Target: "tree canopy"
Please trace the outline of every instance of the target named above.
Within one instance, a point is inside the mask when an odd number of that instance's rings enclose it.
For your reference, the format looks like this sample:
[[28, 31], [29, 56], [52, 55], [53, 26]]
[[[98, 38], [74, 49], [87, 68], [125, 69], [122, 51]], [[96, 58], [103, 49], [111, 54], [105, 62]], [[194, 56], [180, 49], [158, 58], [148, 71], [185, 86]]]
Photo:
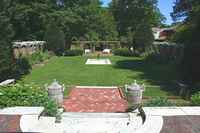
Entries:
[[86, 39], [93, 39], [92, 37], [97, 36], [94, 38], [105, 39], [116, 39], [117, 35], [116, 28], [114, 20], [112, 16], [106, 8], [101, 7], [101, 3], [97, 0], [27, 0], [9, 0], [10, 2], [9, 6], [10, 18], [11, 22], [13, 26], [13, 30], [17, 33], [14, 37], [15, 40], [43, 40], [47, 26], [51, 21], [56, 21], [56, 25], [57, 25], [62, 29], [65, 34], [66, 42], [70, 41], [72, 37], [86, 37]]
[[0, 34], [0, 81], [3, 80], [12, 73], [13, 62], [12, 53], [12, 49], [11, 40], [14, 34], [12, 29], [12, 25], [10, 24], [9, 13], [7, 9], [8, 3], [7, 4], [5, 0], [1, 0], [3, 1], [0, 1]]
[[[144, 50], [144, 46], [148, 46], [146, 45], [152, 43], [152, 37], [153, 37], [151, 29], [154, 26], [159, 26], [164, 19], [157, 6], [157, 0], [113, 0], [111, 4], [111, 10], [114, 16], [117, 23], [117, 29], [119, 33], [119, 35], [123, 37], [127, 37], [129, 44], [130, 45], [136, 48], [137, 47], [142, 47]], [[145, 34], [148, 33], [148, 35]], [[132, 42], [129, 41], [132, 40]]]
[[157, 0], [113, 0], [109, 7], [103, 7], [100, 0], [0, 0], [0, 29], [1, 27], [0, 36], [0, 74], [6, 73], [6, 70], [10, 70], [13, 63], [12, 52], [12, 41], [16, 41], [47, 40], [49, 49], [55, 52], [60, 49], [64, 50], [70, 48], [71, 41], [75, 38], [78, 40], [93, 41], [107, 41], [128, 40], [127, 46], [142, 49], [152, 43], [152, 34], [151, 27], [160, 25], [164, 19], [164, 18], [157, 7]]
[[173, 16], [174, 20], [178, 20], [183, 19], [183, 23], [179, 26], [176, 34], [175, 35], [174, 40], [177, 42], [184, 44], [185, 48], [184, 51], [184, 55], [181, 66], [181, 74], [183, 75], [183, 79], [187, 82], [192, 83], [198, 83], [200, 80], [199, 76], [200, 74], [200, 63], [196, 60], [199, 60], [200, 56], [200, 37], [199, 39], [200, 31], [200, 1], [198, 0], [176, 0], [174, 8], [174, 12], [172, 14], [172, 18]]

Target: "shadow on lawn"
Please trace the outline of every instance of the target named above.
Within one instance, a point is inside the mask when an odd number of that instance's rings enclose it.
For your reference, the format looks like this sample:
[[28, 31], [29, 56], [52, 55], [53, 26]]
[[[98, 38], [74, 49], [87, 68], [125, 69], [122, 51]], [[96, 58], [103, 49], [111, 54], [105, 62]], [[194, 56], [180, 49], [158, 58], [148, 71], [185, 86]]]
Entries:
[[144, 61], [146, 60], [130, 59], [132, 60], [123, 60], [116, 62], [116, 64], [114, 66], [115, 68], [120, 69], [127, 69], [131, 70], [135, 72], [142, 72], [135, 76], [129, 77], [132, 78], [134, 80], [138, 80], [138, 81], [143, 79], [150, 83], [151, 85], [160, 86], [161, 89], [171, 93], [174, 94], [176, 94], [176, 84], [175, 82], [177, 78], [177, 74], [173, 64], [159, 64], [148, 62]]

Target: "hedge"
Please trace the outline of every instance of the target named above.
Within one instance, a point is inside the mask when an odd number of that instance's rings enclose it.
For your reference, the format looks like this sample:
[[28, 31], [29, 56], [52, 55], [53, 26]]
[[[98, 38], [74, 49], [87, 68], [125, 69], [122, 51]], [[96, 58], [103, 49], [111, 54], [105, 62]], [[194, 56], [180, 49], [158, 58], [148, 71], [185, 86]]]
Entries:
[[66, 50], [65, 52], [65, 56], [79, 56], [83, 55], [83, 50], [79, 49], [74, 49], [70, 50]]
[[114, 50], [114, 55], [123, 56], [134, 56], [133, 52], [131, 51], [127, 48], [122, 48]]
[[14, 85], [0, 87], [0, 108], [10, 107], [19, 106], [41, 106], [45, 108], [44, 112], [46, 116], [47, 115], [52, 116], [56, 116], [57, 114], [57, 107], [56, 103], [49, 98], [48, 95], [47, 91], [44, 89], [34, 85], [20, 84], [16, 84]]

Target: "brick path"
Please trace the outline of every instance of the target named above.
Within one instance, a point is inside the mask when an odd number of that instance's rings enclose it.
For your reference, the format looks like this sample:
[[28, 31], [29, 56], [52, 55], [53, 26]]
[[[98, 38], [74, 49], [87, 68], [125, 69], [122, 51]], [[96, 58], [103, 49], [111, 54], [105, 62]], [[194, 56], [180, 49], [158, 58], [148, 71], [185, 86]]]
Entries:
[[163, 117], [164, 121], [163, 127], [160, 133], [200, 133], [200, 116], [170, 116], [166, 117], [167, 116]]
[[66, 112], [125, 112], [128, 106], [127, 100], [123, 99], [120, 89], [114, 88], [73, 88], [71, 92], [70, 93], [69, 98], [64, 100], [64, 107]]
[[19, 115], [0, 115], [0, 131], [1, 133], [6, 132], [21, 132], [20, 125], [20, 120], [21, 116]]

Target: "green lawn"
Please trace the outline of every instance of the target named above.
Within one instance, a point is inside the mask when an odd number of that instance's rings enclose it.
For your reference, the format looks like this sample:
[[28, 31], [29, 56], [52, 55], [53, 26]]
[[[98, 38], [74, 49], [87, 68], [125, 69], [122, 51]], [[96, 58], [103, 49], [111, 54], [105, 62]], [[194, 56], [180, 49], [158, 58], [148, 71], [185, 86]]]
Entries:
[[54, 57], [50, 59], [48, 63], [43, 66], [34, 68], [29, 75], [25, 76], [22, 80], [26, 83], [34, 82], [35, 84], [42, 85], [51, 83], [55, 79], [67, 86], [75, 85], [92, 86], [123, 86], [130, 83], [134, 82], [134, 80], [138, 80], [139, 83], [145, 83], [147, 86], [145, 93], [146, 96], [162, 96], [173, 95], [173, 87], [171, 87], [172, 81], [176, 79], [176, 71], [174, 70], [172, 65], [160, 65], [152, 63], [148, 63], [143, 60], [145, 59], [133, 57], [128, 57], [112, 56], [106, 58], [110, 58], [112, 65], [84, 65], [88, 57]]

